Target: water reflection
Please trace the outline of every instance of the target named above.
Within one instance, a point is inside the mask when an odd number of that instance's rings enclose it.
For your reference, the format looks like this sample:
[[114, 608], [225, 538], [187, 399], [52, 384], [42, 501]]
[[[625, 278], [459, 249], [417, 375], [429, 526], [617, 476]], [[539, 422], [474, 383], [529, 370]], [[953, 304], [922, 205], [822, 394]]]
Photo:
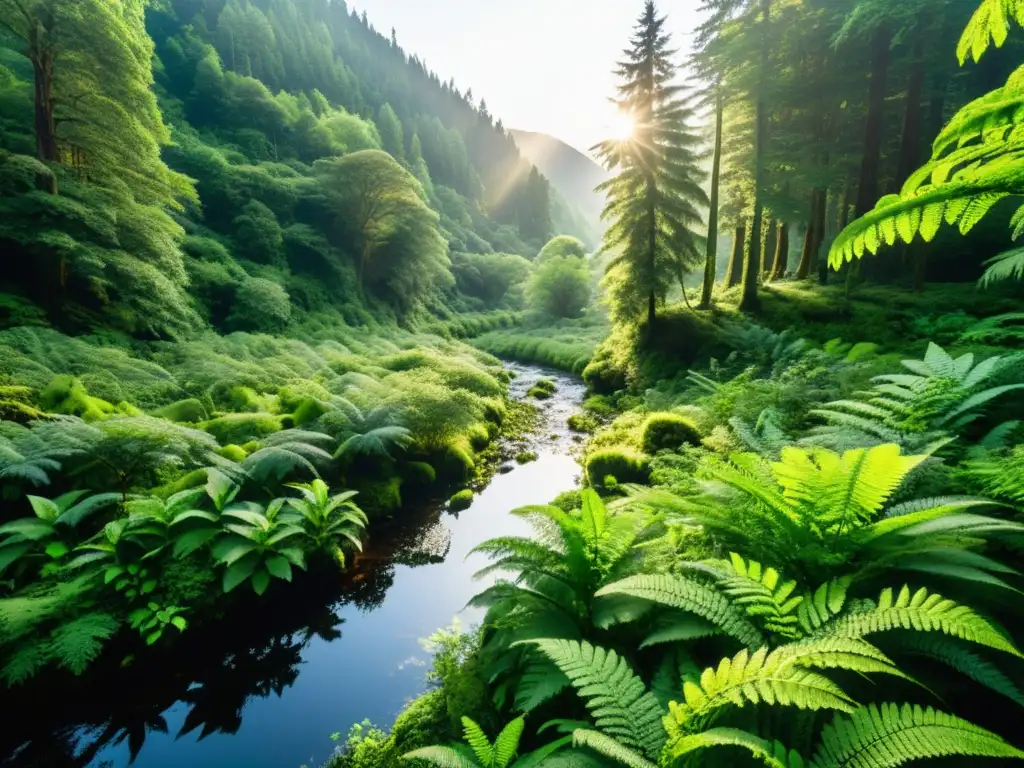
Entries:
[[456, 520], [436, 504], [407, 512], [389, 529], [375, 530], [371, 547], [342, 579], [335, 573], [310, 573], [290, 587], [277, 584], [265, 601], [241, 605], [211, 627], [191, 629], [157, 658], [145, 658], [123, 668], [112, 661], [86, 679], [40, 678], [22, 690], [0, 692], [0, 755], [10, 756], [1, 764], [24, 768], [97, 765], [118, 768], [134, 761], [138, 768], [229, 766], [289, 768], [320, 765], [331, 749], [329, 734], [365, 717], [386, 726], [408, 698], [422, 691], [426, 657], [416, 641], [449, 622], [481, 586], [470, 577], [483, 563], [465, 556], [474, 545], [493, 535], [518, 534], [521, 521], [505, 513], [514, 506], [545, 501], [573, 485], [577, 467], [569, 454], [574, 445], [564, 423], [582, 399], [583, 387], [571, 378], [525, 366], [515, 366], [521, 377], [513, 382], [513, 392], [521, 395], [542, 374], [558, 379], [559, 394], [542, 404], [548, 422], [527, 447], [539, 453], [539, 460], [498, 476]]

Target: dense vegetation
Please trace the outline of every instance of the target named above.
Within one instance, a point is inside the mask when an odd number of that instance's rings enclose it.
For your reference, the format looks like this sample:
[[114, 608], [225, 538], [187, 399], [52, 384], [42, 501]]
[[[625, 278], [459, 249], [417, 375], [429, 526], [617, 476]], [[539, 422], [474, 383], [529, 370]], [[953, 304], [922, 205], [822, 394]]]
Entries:
[[[1024, 231], [1020, 163], [1022, 0], [705, 0], [693, 54], [681, 58], [653, 1], [646, 1], [618, 66], [616, 102], [633, 131], [592, 148], [607, 168], [604, 247], [591, 255], [590, 232], [487, 109], [337, 0], [0, 0], [0, 398], [0, 684], [12, 695], [179, 650], [283, 595], [330, 593], [370, 535], [418, 501], [463, 511], [495, 468], [496, 440], [529, 424], [499, 358], [539, 362], [581, 375], [589, 396], [567, 425], [579, 439], [584, 488], [517, 511], [535, 533], [479, 543], [500, 578], [471, 601], [486, 613], [480, 628], [434, 634], [430, 691], [405, 709], [389, 731], [358, 725], [330, 762], [339, 768], [381, 768], [407, 761], [444, 766], [896, 766], [913, 761], [1021, 758], [1020, 556], [1024, 489], [1021, 250], [1003, 250]], [[76, 759], [88, 763], [102, 744], [127, 738], [134, 758], [152, 724], [143, 718], [131, 732], [107, 731]], [[544, 378], [524, 394], [541, 405], [558, 391]]]

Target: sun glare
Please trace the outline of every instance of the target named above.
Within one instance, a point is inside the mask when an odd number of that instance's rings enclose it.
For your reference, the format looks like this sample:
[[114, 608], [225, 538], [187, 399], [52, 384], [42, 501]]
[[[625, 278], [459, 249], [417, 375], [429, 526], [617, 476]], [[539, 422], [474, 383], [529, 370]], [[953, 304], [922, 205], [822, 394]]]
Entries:
[[609, 121], [609, 138], [621, 141], [625, 141], [632, 138], [635, 130], [635, 123], [632, 117], [628, 113], [621, 111], [616, 111], [611, 117]]

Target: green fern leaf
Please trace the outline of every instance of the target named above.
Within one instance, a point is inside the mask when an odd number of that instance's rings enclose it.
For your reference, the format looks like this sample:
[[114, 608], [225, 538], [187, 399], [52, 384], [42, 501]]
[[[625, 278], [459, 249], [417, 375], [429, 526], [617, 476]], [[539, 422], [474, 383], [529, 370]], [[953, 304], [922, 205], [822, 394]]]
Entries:
[[454, 748], [442, 746], [430, 746], [412, 751], [403, 755], [402, 760], [422, 760], [440, 768], [480, 768], [479, 764], [474, 761]]
[[475, 754], [479, 762], [483, 768], [492, 768], [494, 757], [494, 749], [486, 735], [477, 723], [467, 716], [462, 716], [461, 721], [463, 726], [464, 738]]
[[1009, 29], [1009, 19], [1015, 19], [1019, 24], [1024, 25], [1024, 4], [1019, 0], [982, 0], [981, 4], [972, 17], [964, 31], [957, 48], [957, 56], [962, 66], [970, 56], [977, 63], [991, 43], [1000, 48], [1007, 38]]
[[935, 631], [1019, 656], [1020, 653], [1002, 631], [970, 609], [922, 588], [913, 593], [905, 585], [894, 599], [892, 589], [884, 589], [876, 606], [867, 610], [861, 610], [841, 616], [822, 627], [818, 634], [830, 634], [856, 638], [893, 629], [911, 629], [919, 631]]
[[569, 680], [553, 663], [546, 659], [539, 659], [529, 663], [525, 672], [518, 682], [515, 693], [515, 709], [527, 714], [562, 691], [569, 686]]
[[12, 687], [19, 684], [32, 677], [52, 659], [48, 642], [33, 641], [22, 645], [12, 652], [6, 660], [0, 673], [0, 678], [7, 686]]
[[104, 641], [110, 638], [119, 627], [119, 623], [112, 615], [100, 613], [91, 613], [82, 616], [62, 625], [53, 633], [50, 643], [50, 653], [61, 665], [77, 675], [82, 674], [90, 663], [98, 656]]
[[625, 746], [614, 738], [600, 732], [580, 729], [573, 733], [573, 745], [577, 747], [586, 747], [628, 768], [657, 768], [656, 764], [651, 762], [637, 752]]
[[839, 715], [823, 731], [820, 745], [811, 763], [811, 768], [884, 768], [901, 765], [911, 760], [956, 755], [985, 757], [1022, 758], [1024, 753], [1003, 741], [1000, 737], [955, 716], [916, 706], [887, 703], [858, 709], [848, 716]]
[[540, 640], [535, 642], [540, 651], [553, 661], [569, 679], [585, 702], [599, 730], [622, 741], [628, 748], [640, 751], [650, 758], [655, 760], [666, 739], [661, 721], [662, 711], [655, 697], [647, 691], [643, 681], [632, 671], [627, 662], [612, 651], [593, 646], [586, 642], [562, 640]]
[[489, 768], [506, 768], [516, 753], [525, 725], [523, 718], [518, 717], [508, 723], [503, 729], [496, 739], [493, 746], [493, 756]]
[[732, 747], [739, 747], [748, 751], [756, 758], [771, 768], [803, 768], [804, 763], [799, 754], [794, 751], [788, 751], [780, 742], [770, 742], [748, 732], [733, 728], [712, 728], [696, 734], [684, 736], [667, 745], [666, 754], [673, 760], [678, 760], [689, 754], [704, 749], [723, 746]]
[[668, 575], [637, 575], [610, 584], [597, 592], [596, 597], [623, 595], [639, 598], [661, 605], [690, 612], [710, 622], [724, 633], [735, 638], [748, 647], [755, 647], [763, 643], [762, 633], [747, 617], [724, 596], [712, 587], [694, 579]]

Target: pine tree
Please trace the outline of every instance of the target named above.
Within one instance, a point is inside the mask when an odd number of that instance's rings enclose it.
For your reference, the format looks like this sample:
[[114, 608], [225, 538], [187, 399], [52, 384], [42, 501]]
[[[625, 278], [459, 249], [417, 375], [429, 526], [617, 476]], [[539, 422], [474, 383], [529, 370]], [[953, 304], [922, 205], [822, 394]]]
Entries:
[[609, 202], [602, 215], [612, 223], [605, 235], [604, 247], [617, 253], [609, 267], [608, 280], [616, 314], [620, 320], [637, 316], [645, 305], [649, 329], [654, 325], [658, 298], [663, 299], [675, 277], [700, 263], [703, 243], [693, 228], [702, 224], [698, 207], [709, 203], [700, 183], [702, 174], [697, 166], [700, 137], [687, 124], [695, 110], [681, 96], [683, 88], [672, 83], [676, 76], [669, 36], [664, 30], [665, 16], [659, 16], [652, 0], [647, 0], [625, 61], [619, 63], [618, 107], [635, 122], [633, 136], [625, 140], [608, 140], [593, 147], [609, 171], [617, 171], [617, 175], [597, 188], [608, 193]]
[[380, 134], [383, 149], [396, 159], [400, 161], [404, 159], [403, 144], [403, 131], [401, 122], [390, 104], [384, 103], [380, 108], [376, 125]]

